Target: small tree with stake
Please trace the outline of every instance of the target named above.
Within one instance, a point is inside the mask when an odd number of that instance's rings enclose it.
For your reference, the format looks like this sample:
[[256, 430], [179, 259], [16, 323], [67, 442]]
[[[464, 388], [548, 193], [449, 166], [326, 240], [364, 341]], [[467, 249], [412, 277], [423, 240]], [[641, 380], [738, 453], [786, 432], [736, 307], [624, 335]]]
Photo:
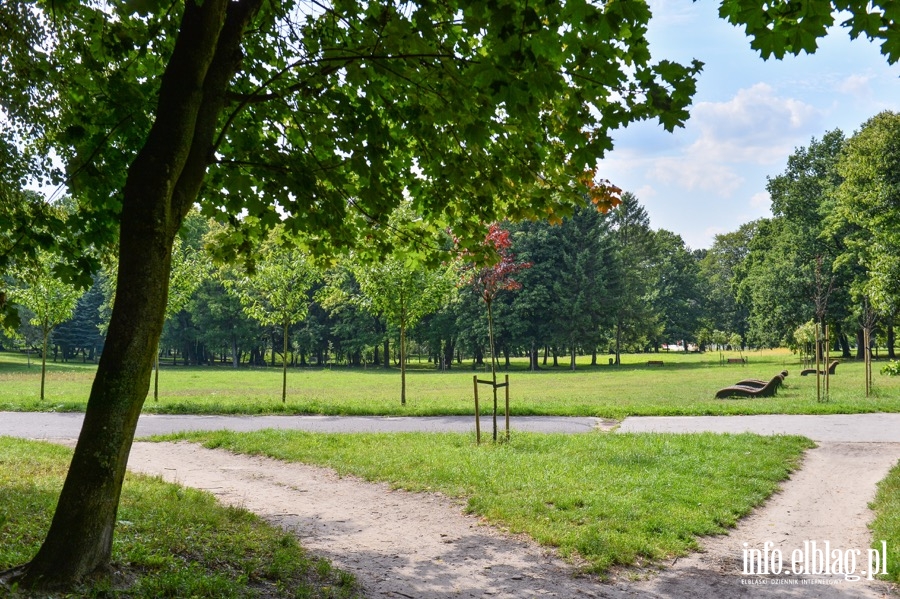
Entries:
[[[517, 262], [514, 255], [510, 250], [511, 244], [508, 232], [495, 223], [490, 225], [484, 244], [488, 254], [493, 254], [498, 260], [491, 265], [479, 267], [473, 265], [469, 282], [487, 306], [488, 316], [489, 348], [490, 347], [493, 396], [493, 441], [497, 442], [497, 363], [494, 343], [492, 303], [499, 292], [503, 290], [516, 290], [521, 288], [521, 284], [511, 278], [518, 272], [531, 266], [528, 262]], [[509, 432], [507, 419], [507, 440]], [[476, 400], [477, 398], [477, 382], [476, 384]]]

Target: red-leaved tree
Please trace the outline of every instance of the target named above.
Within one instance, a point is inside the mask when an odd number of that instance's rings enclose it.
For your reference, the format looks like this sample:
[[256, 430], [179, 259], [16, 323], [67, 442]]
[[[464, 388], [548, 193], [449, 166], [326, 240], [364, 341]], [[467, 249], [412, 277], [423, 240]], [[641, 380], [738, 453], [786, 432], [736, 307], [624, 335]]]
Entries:
[[488, 312], [489, 340], [493, 389], [493, 441], [497, 441], [497, 360], [494, 343], [492, 302], [500, 291], [521, 289], [522, 285], [512, 278], [515, 274], [532, 266], [527, 262], [517, 262], [515, 256], [511, 251], [510, 233], [494, 222], [490, 226], [484, 242], [486, 253], [495, 257], [496, 261], [489, 265], [481, 266], [473, 265], [468, 282], [486, 304]]

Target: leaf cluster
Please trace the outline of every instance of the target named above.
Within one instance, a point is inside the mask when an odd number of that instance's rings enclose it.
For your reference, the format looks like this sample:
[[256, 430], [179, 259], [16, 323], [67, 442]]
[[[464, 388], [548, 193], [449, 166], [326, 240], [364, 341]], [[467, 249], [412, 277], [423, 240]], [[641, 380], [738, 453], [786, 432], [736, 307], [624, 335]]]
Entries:
[[773, 57], [780, 59], [788, 54], [797, 55], [803, 52], [811, 54], [816, 51], [819, 39], [825, 36], [839, 14], [843, 19], [840, 23], [853, 40], [861, 36], [880, 42], [882, 53], [892, 65], [900, 59], [900, 28], [896, 25], [900, 19], [900, 7], [891, 0], [880, 0], [872, 2], [865, 0], [770, 0], [766, 2], [755, 0], [722, 0], [719, 12], [720, 16], [736, 26], [742, 26], [748, 36], [752, 38], [751, 46], [760, 52], [763, 58]]
[[[568, 214], [586, 193], [605, 206], [615, 203], [614, 187], [584, 177], [612, 146], [611, 131], [634, 121], [655, 118], [670, 130], [684, 122], [701, 65], [652, 61], [645, 35], [650, 13], [645, 3], [617, 0], [605, 3], [508, 0], [488, 4], [463, 1], [418, 4], [338, 1], [313, 6], [295, 1], [265, 4], [243, 40], [242, 61], [230, 87], [210, 157], [206, 184], [200, 200], [204, 213], [230, 226], [218, 246], [222, 259], [248, 253], [280, 222], [290, 235], [305, 235], [307, 250], [321, 254], [352, 246], [356, 252], [386, 253], [389, 215], [404, 197], [423, 218], [422, 238], [452, 228], [468, 247], [478, 247], [487, 222]], [[96, 243], [113, 243], [125, 173], [147, 136], [159, 88], [181, 17], [181, 3], [137, 2], [114, 4], [90, 2], [53, 5], [17, 0], [1, 14], [9, 23], [32, 14], [19, 52], [0, 52], [16, 73], [2, 101], [17, 135], [37, 155], [55, 152], [66, 165], [62, 172], [47, 164], [32, 169], [65, 183], [81, 203], [72, 228], [90, 233]]]

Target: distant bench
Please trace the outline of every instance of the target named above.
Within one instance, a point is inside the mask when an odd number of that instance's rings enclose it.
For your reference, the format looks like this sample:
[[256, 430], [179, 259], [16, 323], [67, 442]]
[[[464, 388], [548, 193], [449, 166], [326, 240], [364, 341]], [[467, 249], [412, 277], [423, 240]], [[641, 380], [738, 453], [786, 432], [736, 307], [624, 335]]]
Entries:
[[647, 362], [648, 367], [649, 366], [663, 366], [664, 362], [660, 360], [651, 360]]
[[743, 364], [747, 362], [746, 358], [728, 358], [726, 363], [733, 364]]

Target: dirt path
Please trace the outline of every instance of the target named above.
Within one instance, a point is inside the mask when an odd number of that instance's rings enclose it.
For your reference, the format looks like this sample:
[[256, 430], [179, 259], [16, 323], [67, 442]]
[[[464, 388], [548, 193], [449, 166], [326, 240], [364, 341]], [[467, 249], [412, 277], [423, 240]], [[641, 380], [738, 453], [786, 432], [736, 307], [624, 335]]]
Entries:
[[244, 507], [296, 533], [304, 547], [314, 553], [330, 558], [336, 565], [355, 574], [369, 597], [411, 597], [417, 599], [452, 597], [602, 597], [599, 586], [589, 579], [573, 579], [570, 566], [529, 541], [513, 539], [480, 522], [478, 518], [462, 514], [462, 506], [438, 494], [417, 494], [390, 490], [387, 485], [367, 483], [350, 477], [341, 478], [329, 469], [280, 462], [266, 458], [242, 456], [185, 443], [170, 444], [134, 443], [129, 463], [130, 469], [162, 476], [165, 480], [210, 491], [225, 503]]
[[296, 533], [309, 551], [331, 558], [336, 565], [355, 574], [369, 597], [443, 598], [448, 597], [603, 597], [614, 599], [629, 597], [712, 598], [780, 596], [838, 598], [870, 598], [887, 596], [887, 586], [879, 582], [832, 580], [838, 584], [818, 584], [822, 576], [813, 577], [816, 584], [787, 584], [797, 577], [742, 576], [742, 543], [754, 547], [770, 540], [786, 554], [803, 546], [803, 540], [830, 541], [830, 547], [864, 552], [857, 570], [864, 569], [869, 536], [865, 526], [871, 516], [866, 504], [873, 498], [875, 485], [900, 458], [900, 444], [825, 443], [808, 453], [803, 468], [784, 484], [784, 489], [728, 536], [706, 540], [704, 552], [680, 560], [660, 575], [636, 582], [624, 580], [603, 584], [589, 578], [575, 578], [573, 568], [527, 539], [514, 539], [462, 513], [462, 505], [439, 495], [406, 493], [347, 477], [341, 478], [328, 469], [231, 454], [184, 443], [172, 444], [135, 443], [129, 464], [133, 470], [160, 475], [166, 480], [210, 491], [227, 503], [244, 507]]

